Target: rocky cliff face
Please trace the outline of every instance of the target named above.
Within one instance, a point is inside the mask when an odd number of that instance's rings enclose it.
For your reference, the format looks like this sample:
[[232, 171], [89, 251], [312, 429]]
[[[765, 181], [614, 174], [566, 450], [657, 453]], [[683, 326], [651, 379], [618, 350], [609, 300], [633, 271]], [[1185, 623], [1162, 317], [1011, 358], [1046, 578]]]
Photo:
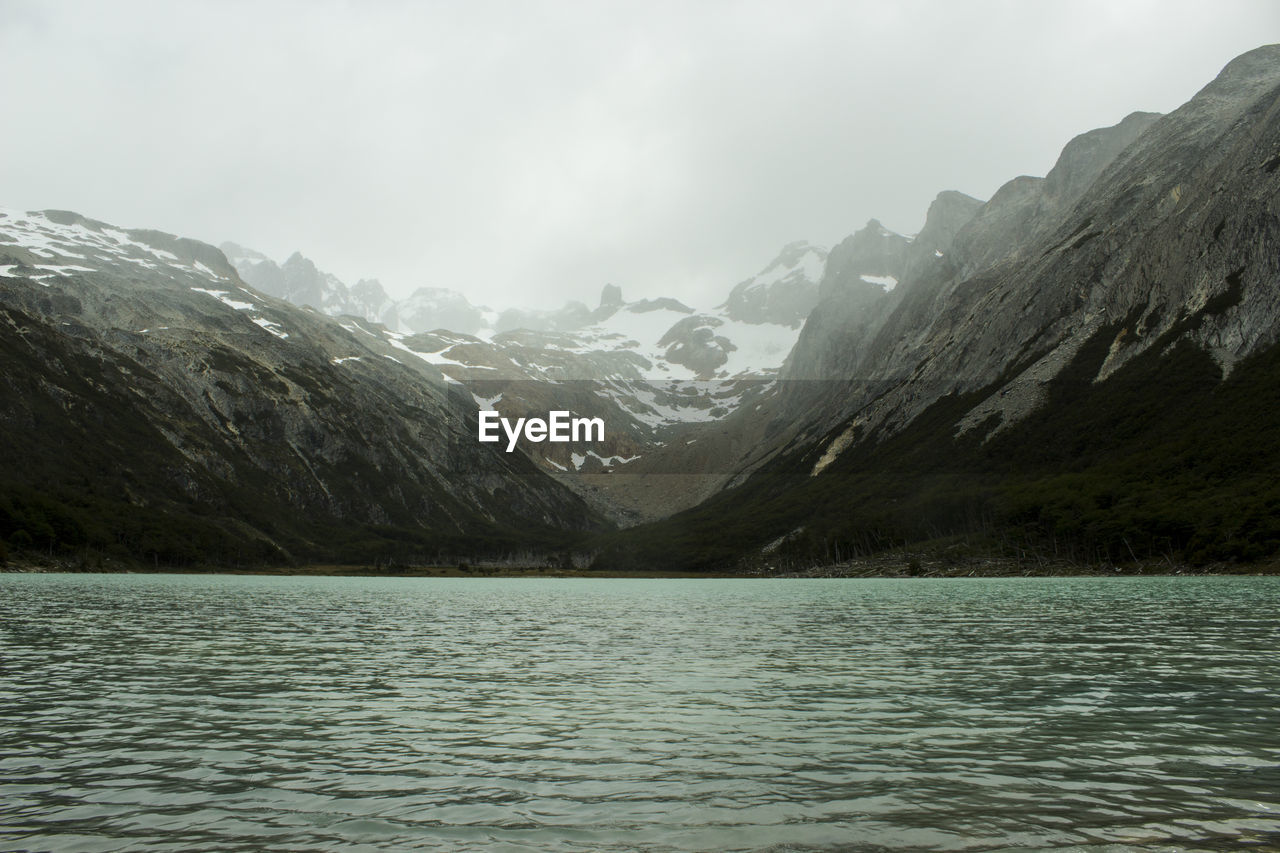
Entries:
[[[1224, 403], [1257, 397], [1267, 384], [1280, 317], [1280, 45], [1241, 56], [1184, 106], [1164, 117], [1142, 112], [1071, 140], [1046, 178], [1015, 177], [983, 205], [950, 193], [937, 198], [922, 234], [911, 242], [883, 236], [874, 222], [831, 252], [818, 306], [808, 319], [776, 393], [761, 401], [764, 427], [732, 419], [724, 427], [762, 437], [730, 481], [743, 484], [680, 522], [686, 530], [747, 530], [752, 513], [790, 519], [774, 536], [850, 535], [866, 543], [1000, 524], [1064, 536], [1114, 560], [1119, 548], [1233, 554], [1266, 547], [1268, 524], [1259, 520], [1249, 533], [1186, 511], [1210, 492], [1248, 516], [1266, 487], [1236, 486], [1232, 473], [1276, 469], [1270, 434], [1256, 434], [1257, 457], [1235, 444], [1227, 453], [1210, 424], [1253, 435], [1254, 423], [1274, 423], [1274, 411]], [[1171, 474], [1181, 466], [1216, 484], [1202, 492]], [[875, 271], [898, 279], [891, 291], [878, 293], [863, 280]], [[1070, 501], [1057, 479], [1066, 470], [1080, 472]], [[841, 517], [825, 503], [837, 494], [847, 508]], [[1055, 425], [1082, 424], [1074, 435]]]
[[[545, 444], [524, 448], [543, 469], [584, 494], [622, 524], [675, 511], [706, 494], [721, 482], [719, 453], [713, 475], [702, 470], [677, 489], [671, 469], [690, 474], [687, 431], [697, 425], [720, 422], [737, 411], [751, 410], [770, 385], [800, 332], [795, 312], [815, 298], [825, 250], [802, 243], [789, 244], [763, 272], [735, 287], [724, 305], [702, 313], [671, 297], [627, 301], [620, 287], [606, 284], [594, 309], [576, 302], [548, 312], [504, 311], [497, 320], [498, 331], [474, 335], [442, 330], [412, 335], [372, 326], [366, 328], [414, 358], [428, 362], [470, 391], [479, 406], [513, 418], [567, 407], [579, 416], [603, 418], [609, 429], [605, 443]], [[888, 283], [869, 285], [882, 294]], [[695, 459], [693, 470], [708, 467]]]
[[768, 323], [799, 326], [816, 305], [818, 297], [817, 283], [822, 277], [827, 260], [827, 250], [798, 240], [785, 246], [777, 258], [758, 274], [734, 286], [723, 308], [730, 319], [750, 323]]
[[[326, 554], [361, 558], [345, 540], [377, 527], [367, 540], [397, 552], [433, 547], [464, 551], [479, 542], [553, 541], [602, 523], [601, 510], [625, 521], [635, 510], [609, 496], [631, 491], [609, 475], [672, 440], [687, 423], [719, 419], [754, 397], [788, 351], [800, 329], [777, 323], [750, 323], [702, 314], [672, 299], [625, 300], [619, 287], [606, 286], [598, 308], [559, 313], [552, 332], [520, 329], [478, 337], [465, 331], [492, 320], [454, 292], [423, 289], [401, 303], [390, 302], [378, 281], [365, 280], [350, 288], [298, 253], [279, 265], [254, 251], [227, 244], [228, 256], [210, 246], [153, 232], [128, 231], [68, 213], [11, 214], [0, 220], [0, 295], [11, 322], [38, 350], [18, 349], [8, 388], [10, 448], [43, 418], [79, 450], [58, 461], [44, 442], [26, 460], [11, 458], [17, 490], [35, 488], [44, 471], [97, 468], [114, 484], [137, 479], [101, 512], [138, 519], [154, 509], [170, 529], [195, 529], [216, 550], [267, 559]], [[526, 445], [510, 456], [475, 442], [475, 414], [484, 408], [515, 418], [560, 409], [605, 420], [609, 428], [604, 442]], [[138, 457], [115, 468], [103, 449], [83, 440], [91, 427], [80, 418], [54, 415], [45, 393], [64, 400], [86, 397], [115, 413], [106, 426], [116, 451]], [[101, 377], [94, 393], [54, 366], [68, 359]], [[178, 539], [145, 544], [161, 558], [179, 561], [196, 558]], [[33, 493], [14, 494], [11, 518], [29, 515]], [[115, 545], [131, 554], [144, 548], [144, 534], [133, 532]], [[49, 388], [33, 396], [22, 382], [37, 374]], [[72, 518], [67, 502], [86, 502], [71, 488], [56, 510]], [[722, 325], [739, 343], [702, 331]], [[72, 536], [101, 547], [102, 532]], [[592, 499], [593, 511], [554, 478]], [[792, 275], [800, 288], [815, 284]]]
[[[1269, 339], [1278, 318], [1267, 304], [1275, 279], [1276, 262], [1248, 244], [1267, 232], [1276, 185], [1262, 166], [1275, 136], [1275, 87], [1280, 84], [1280, 55], [1269, 47], [1233, 62], [1214, 83], [1169, 117], [1135, 114], [1118, 125], [1075, 138], [1044, 182], [1016, 179], [1005, 186], [956, 235], [949, 265], [913, 281], [846, 374], [877, 387], [877, 400], [852, 399], [846, 411], [859, 410], [863, 428], [900, 429], [943, 395], [991, 387], [991, 392], [965, 422], [971, 425], [997, 411], [1002, 425], [1032, 412], [1041, 398], [1036, 389], [1053, 379], [1092, 335], [1119, 322], [1116, 347], [1096, 378], [1104, 377], [1216, 299], [1235, 302], [1189, 332], [1226, 367]], [[797, 371], [803, 376], [805, 352], [796, 353]]]
[[[121, 229], [67, 212], [0, 214], [0, 337], [6, 366], [0, 382], [0, 466], [5, 472], [0, 512], [2, 525], [44, 525], [57, 546], [119, 551], [162, 561], [227, 560], [238, 554], [248, 561], [451, 554], [522, 547], [601, 523], [582, 501], [520, 457], [475, 442], [475, 403], [422, 359], [409, 358], [384, 337], [297, 307], [247, 286], [220, 251], [206, 244], [154, 232]], [[285, 288], [306, 277], [284, 275]]]
[[489, 327], [495, 319], [487, 309], [473, 305], [461, 294], [445, 288], [420, 288], [406, 299], [398, 302], [390, 298], [377, 279], [362, 279], [350, 287], [333, 274], [320, 270], [313, 261], [296, 252], [280, 265], [261, 253], [230, 242], [223, 242], [220, 248], [243, 281], [262, 292], [302, 307], [310, 307], [330, 316], [354, 316], [385, 325], [392, 330], [411, 334], [443, 329], [472, 335]]
[[[889, 391], [893, 386], [911, 384], [909, 412], [894, 421], [900, 427], [938, 398], [966, 386], [957, 378], [975, 371], [989, 381], [1002, 373], [1039, 330], [1026, 315], [997, 309], [964, 312], [971, 328], [935, 327], [941, 317], [955, 314], [957, 304], [972, 295], [988, 275], [1003, 278], [1007, 287], [1025, 287], [1026, 267], [1037, 262], [1036, 250], [1062, 228], [1064, 220], [1108, 166], [1159, 118], [1153, 113], [1134, 113], [1117, 125], [1084, 133], [1068, 143], [1050, 174], [1043, 179], [1024, 176], [1008, 181], [986, 204], [954, 192], [943, 193], [932, 203], [922, 233], [912, 240], [888, 241], [874, 222], [837, 248], [823, 283], [824, 300], [811, 317], [783, 375], [794, 380], [852, 381], [857, 387], [841, 406], [826, 405], [825, 415], [837, 418], [877, 397], [879, 411], [900, 393]], [[939, 351], [986, 333], [987, 326], [1009, 319], [1018, 327], [1005, 330], [1004, 345], [990, 347], [992, 362], [983, 367], [969, 355], [939, 360]], [[893, 291], [884, 295], [867, 286], [863, 269], [889, 269], [902, 280]]]

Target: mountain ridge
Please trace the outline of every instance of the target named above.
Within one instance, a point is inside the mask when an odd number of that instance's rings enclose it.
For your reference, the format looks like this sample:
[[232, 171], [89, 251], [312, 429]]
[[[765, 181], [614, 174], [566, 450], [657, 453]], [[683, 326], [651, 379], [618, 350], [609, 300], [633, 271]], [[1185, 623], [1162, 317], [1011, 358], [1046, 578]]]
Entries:
[[252, 565], [308, 559], [389, 559], [569, 547], [587, 531], [608, 524], [568, 489], [542, 474], [524, 456], [506, 456], [474, 442], [475, 405], [429, 364], [398, 358], [390, 344], [249, 288], [215, 247], [160, 232], [122, 229], [75, 214], [0, 212], [0, 318], [6, 370], [0, 384], [0, 537], [65, 550], [176, 565], [229, 561]]
[[[841, 540], [844, 549], [948, 535], [967, 536], [1016, 529], [1038, 548], [1054, 533], [1043, 520], [1058, 497], [1049, 484], [1056, 472], [1038, 463], [1023, 474], [998, 464], [991, 447], [1022, 456], [1053, 430], [1050, 415], [1068, 423], [1088, 419], [1066, 401], [1088, 400], [1127, 431], [1112, 444], [1155, 466], [1136, 437], [1146, 431], [1153, 443], [1175, 441], [1165, 422], [1134, 423], [1107, 382], [1132, 382], [1136, 370], [1149, 384], [1177, 386], [1185, 372], [1188, 400], [1230, 397], [1235, 365], [1248, 361], [1251, 372], [1239, 382], [1258, 382], [1279, 327], [1275, 165], [1280, 159], [1280, 47], [1268, 46], [1240, 57], [1181, 108], [1163, 117], [1140, 113], [1072, 140], [1055, 166], [1055, 180], [1014, 178], [955, 231], [952, 248], [880, 298], [858, 302], [830, 292], [809, 319], [784, 371], [779, 393], [763, 400], [761, 440], [739, 463], [728, 490], [664, 524], [623, 534], [634, 560], [646, 536], [670, 546], [650, 550], [648, 559], [688, 567], [765, 560], [762, 548], [772, 540], [801, 537], [807, 560]], [[1204, 558], [1244, 555], [1267, 541], [1269, 525], [1239, 548], [1207, 516], [1201, 531], [1194, 524], [1167, 538], [1167, 547]], [[1119, 536], [1096, 528], [1073, 531], [1073, 546], [1098, 558], [1117, 559], [1140, 525]], [[1265, 489], [1236, 488], [1197, 451], [1192, 458], [1217, 481], [1222, 499], [1256, 511]], [[1155, 520], [1168, 509], [1147, 484], [1119, 479], [1136, 497], [1132, 516]], [[1190, 483], [1146, 471], [1158, 488], [1198, 506]], [[879, 491], [882, 500], [919, 508], [915, 521], [868, 505], [860, 495]], [[1144, 393], [1139, 399], [1180, 425], [1176, 440], [1184, 443], [1196, 427]], [[1205, 362], [1216, 365], [1220, 393], [1203, 387]], [[1234, 414], [1209, 407], [1206, 420], [1229, 423]], [[837, 493], [849, 508], [847, 515], [824, 507]], [[1109, 479], [1104, 469], [1089, 469], [1090, 484]], [[1276, 460], [1262, 453], [1255, 467], [1270, 471]], [[953, 458], [929, 453], [921, 445], [949, 448]], [[805, 506], [824, 521], [804, 523]], [[752, 427], [736, 421], [725, 425], [744, 434]], [[861, 231], [863, 245], [875, 237], [875, 227]], [[1134, 553], [1156, 547], [1146, 536]], [[621, 559], [610, 551], [600, 565]], [[1264, 406], [1253, 417], [1273, 418]]]
[[[1275, 434], [1280, 351], [1280, 45], [1245, 53], [1167, 116], [1138, 112], [1070, 139], [1046, 177], [1015, 176], [984, 202], [954, 191], [939, 192], [914, 238], [892, 233], [874, 219], [829, 250], [795, 241], [708, 312], [669, 298], [634, 300], [607, 284], [595, 309], [576, 303], [544, 312], [483, 311], [452, 291], [421, 289], [414, 325], [439, 319], [480, 330], [406, 331], [401, 310], [373, 280], [349, 288], [298, 253], [279, 265], [240, 246], [229, 257], [209, 245], [159, 232], [121, 229], [65, 211], [0, 214], [0, 293], [8, 373], [2, 386], [9, 477], [0, 496], [0, 535], [104, 549], [113, 544], [94, 512], [129, 531], [122, 551], [189, 560], [192, 549], [143, 523], [157, 509], [191, 540], [226, 557], [232, 547], [264, 559], [376, 549], [399, 558], [466, 546], [594, 549], [597, 567], [733, 571], [793, 566], [910, 544], [1112, 561], [1122, 558], [1255, 559], [1278, 551], [1280, 444]], [[612, 435], [601, 445], [531, 446], [509, 456], [480, 452], [473, 439], [478, 410], [519, 417], [563, 407], [608, 421]], [[73, 449], [63, 458], [32, 436], [42, 427]], [[241, 271], [290, 299], [318, 305], [304, 310], [242, 280]], [[41, 469], [58, 472], [53, 489], [39, 486]], [[95, 424], [112, 452], [91, 444]], [[146, 461], [113, 468], [112, 455]]]

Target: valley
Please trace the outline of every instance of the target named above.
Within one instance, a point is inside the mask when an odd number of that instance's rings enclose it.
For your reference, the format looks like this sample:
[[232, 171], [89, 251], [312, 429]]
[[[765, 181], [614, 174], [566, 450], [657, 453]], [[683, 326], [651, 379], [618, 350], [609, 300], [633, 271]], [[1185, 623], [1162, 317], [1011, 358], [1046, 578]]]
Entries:
[[[830, 249], [793, 241], [757, 274], [725, 287], [719, 304], [693, 307], [672, 296], [632, 299], [605, 283], [597, 305], [527, 308], [476, 306], [460, 291], [430, 286], [397, 301], [373, 278], [346, 284], [299, 253], [280, 263], [253, 249], [116, 226], [66, 211], [0, 213], [0, 468], [0, 537], [10, 555], [151, 568], [336, 564], [445, 566], [520, 555], [531, 565], [567, 563], [606, 572], [792, 573], [886, 553], [918, 553], [941, 560], [1065, 561], [1072, 565], [1262, 566], [1280, 551], [1280, 437], [1280, 250], [1280, 48], [1269, 46], [1241, 55], [1183, 106], [1166, 115], [1139, 112], [1071, 139], [1046, 177], [1015, 176], [985, 201], [949, 189], [936, 195], [917, 234], [896, 234], [874, 219]], [[478, 443], [481, 411], [513, 421], [562, 410], [605, 424], [605, 439]]]

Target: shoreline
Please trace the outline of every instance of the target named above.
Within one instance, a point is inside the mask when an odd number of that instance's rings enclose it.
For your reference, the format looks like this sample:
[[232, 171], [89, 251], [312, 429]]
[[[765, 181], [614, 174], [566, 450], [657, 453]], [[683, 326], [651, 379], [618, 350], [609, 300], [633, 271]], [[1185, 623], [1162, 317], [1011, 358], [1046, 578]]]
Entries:
[[800, 569], [765, 567], [736, 572], [722, 571], [598, 570], [549, 567], [447, 566], [418, 566], [399, 568], [337, 564], [237, 567], [205, 566], [156, 568], [118, 564], [88, 567], [74, 560], [12, 560], [0, 568], [0, 573], [19, 574], [67, 573], [72, 574], [160, 574], [304, 577], [473, 578], [629, 579], [929, 579], [1075, 577], [1280, 576], [1280, 558], [1246, 564], [1218, 563], [1196, 566], [1168, 561], [1141, 561], [1124, 564], [1088, 564], [993, 557], [944, 562], [912, 553], [893, 553]]
[[391, 570], [372, 566], [321, 564], [293, 566], [223, 567], [212, 566], [147, 568], [123, 566], [92, 568], [81, 568], [70, 565], [53, 565], [10, 561], [9, 565], [0, 567], [0, 573], [17, 574], [120, 574], [153, 575], [163, 574], [260, 576], [279, 577], [375, 577], [398, 578], [528, 578], [569, 579], [611, 578], [615, 579], [638, 578], [666, 579], [689, 578], [744, 578], [761, 576], [738, 573], [673, 571], [593, 571], [585, 569], [570, 570], [546, 567], [477, 567], [462, 569], [455, 566], [418, 566]]

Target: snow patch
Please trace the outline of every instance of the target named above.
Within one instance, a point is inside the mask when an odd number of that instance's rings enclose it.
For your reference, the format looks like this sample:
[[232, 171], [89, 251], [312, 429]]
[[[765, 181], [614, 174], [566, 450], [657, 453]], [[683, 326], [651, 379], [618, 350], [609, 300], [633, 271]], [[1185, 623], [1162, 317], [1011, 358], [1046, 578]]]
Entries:
[[[375, 338], [379, 337], [378, 335], [365, 329], [357, 323], [343, 323], [340, 324], [342, 328], [353, 334], [360, 332]], [[395, 333], [388, 332], [388, 336]]]
[[204, 293], [217, 299], [221, 302], [236, 310], [253, 310], [257, 307], [252, 303], [239, 301], [229, 298], [229, 291], [213, 290], [196, 287], [190, 287], [192, 291]]
[[897, 285], [898, 281], [895, 277], [886, 275], [883, 276], [862, 274], [860, 276], [861, 280], [867, 283], [882, 286], [886, 292], [891, 290]]
[[200, 261], [193, 262], [193, 267], [209, 278], [217, 280], [223, 280], [226, 278], [218, 274]]
[[254, 317], [252, 322], [279, 338], [284, 339], [289, 337], [288, 333], [284, 331], [279, 324], [261, 317]]
[[808, 247], [798, 261], [790, 265], [776, 262], [754, 277], [746, 289], [751, 290], [761, 287], [766, 287], [793, 278], [799, 278], [814, 282], [820, 281], [825, 265], [825, 253], [817, 247]]
[[217, 280], [222, 278], [200, 262], [186, 263], [173, 253], [133, 239], [125, 232], [115, 228], [98, 226], [79, 222], [67, 225], [60, 224], [37, 212], [28, 213], [11, 210], [0, 210], [0, 222], [4, 225], [6, 233], [0, 235], [0, 245], [19, 245], [42, 259], [70, 258], [85, 261], [87, 265], [44, 265], [55, 274], [75, 272], [97, 272], [114, 265], [128, 263], [152, 270], [172, 269], [176, 273], [190, 275], [194, 272]]
[[571, 453], [571, 457], [575, 470], [581, 470], [582, 466], [586, 461], [588, 457], [592, 457], [601, 462], [602, 466], [606, 468], [610, 468], [615, 465], [623, 465], [640, 458], [640, 454], [629, 458], [618, 455], [604, 457], [592, 450], [588, 450], [585, 454]]
[[96, 270], [92, 268], [74, 265], [53, 265], [37, 264], [36, 267], [43, 270], [47, 270], [58, 275], [63, 275], [69, 272], [95, 272]]

